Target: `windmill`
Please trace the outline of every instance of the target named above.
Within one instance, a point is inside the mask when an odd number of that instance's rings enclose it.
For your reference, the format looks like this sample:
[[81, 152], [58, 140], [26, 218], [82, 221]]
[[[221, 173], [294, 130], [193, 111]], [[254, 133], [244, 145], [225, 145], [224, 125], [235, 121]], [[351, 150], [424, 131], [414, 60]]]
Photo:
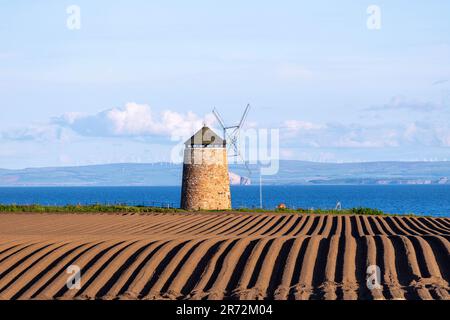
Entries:
[[223, 130], [223, 137], [226, 142], [228, 146], [233, 152], [228, 154], [232, 157], [239, 157], [244, 163], [246, 168], [251, 176], [251, 172], [248, 166], [246, 161], [244, 160], [240, 151], [240, 131], [244, 124], [250, 109], [250, 104], [248, 104], [245, 109], [240, 121], [237, 125], [227, 126], [224, 121], [222, 117], [215, 107], [212, 112], [214, 114]]

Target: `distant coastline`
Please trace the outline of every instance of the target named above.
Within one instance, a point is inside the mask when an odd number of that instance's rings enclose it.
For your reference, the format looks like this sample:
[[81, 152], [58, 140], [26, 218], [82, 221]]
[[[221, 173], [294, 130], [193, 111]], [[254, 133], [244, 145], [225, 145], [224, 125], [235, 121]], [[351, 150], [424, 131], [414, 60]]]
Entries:
[[[450, 185], [450, 162], [375, 162], [353, 163], [321, 163], [301, 161], [281, 160], [278, 173], [272, 176], [263, 176], [263, 185]], [[53, 186], [57, 187], [68, 186], [178, 186], [181, 182], [182, 165], [169, 163], [154, 163], [148, 164], [125, 163], [119, 164], [94, 165], [74, 167], [63, 167], [31, 168], [15, 170], [0, 169], [0, 187], [31, 186]], [[259, 183], [259, 166], [250, 164], [251, 175], [243, 165], [230, 164], [230, 184], [235, 185], [254, 185]]]

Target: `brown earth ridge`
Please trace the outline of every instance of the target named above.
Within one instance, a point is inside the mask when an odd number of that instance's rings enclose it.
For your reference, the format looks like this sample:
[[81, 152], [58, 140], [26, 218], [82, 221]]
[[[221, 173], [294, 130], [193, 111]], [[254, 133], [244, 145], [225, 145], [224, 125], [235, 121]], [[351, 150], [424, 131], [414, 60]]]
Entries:
[[[450, 218], [340, 215], [311, 215], [268, 213], [263, 214], [231, 213], [158, 213], [142, 215], [98, 214], [24, 214], [0, 214], [0, 300], [19, 299], [267, 299], [324, 299], [328, 300], [343, 299], [449, 299], [450, 263]], [[366, 284], [366, 270], [369, 265], [378, 265], [381, 270], [381, 288], [369, 290]], [[65, 270], [72, 265], [81, 267], [81, 289], [69, 290], [65, 283], [70, 276]]]

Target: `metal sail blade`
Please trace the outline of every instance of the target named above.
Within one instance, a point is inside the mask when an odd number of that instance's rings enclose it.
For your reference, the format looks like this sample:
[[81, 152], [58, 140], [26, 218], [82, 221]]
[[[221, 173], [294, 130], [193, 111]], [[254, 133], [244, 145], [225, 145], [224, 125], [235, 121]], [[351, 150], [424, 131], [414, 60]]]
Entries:
[[241, 128], [244, 124], [248, 115], [250, 108], [250, 104], [247, 105], [241, 118], [239, 123], [236, 125], [226, 126], [224, 121], [222, 117], [216, 108], [213, 108], [213, 113], [216, 118], [223, 129], [223, 135], [227, 145], [228, 149], [234, 153], [232, 154], [228, 154], [229, 156], [234, 157], [240, 157], [243, 161], [246, 167], [251, 175], [251, 172], [241, 154], [240, 149], [240, 132]]
[[214, 115], [223, 129], [225, 130], [226, 128], [226, 126], [223, 120], [223, 119], [215, 107], [212, 112], [213, 112]]
[[246, 119], [250, 109], [250, 105], [249, 103], [246, 107], [246, 108], [242, 117], [238, 126], [238, 128], [241, 128], [243, 125]]

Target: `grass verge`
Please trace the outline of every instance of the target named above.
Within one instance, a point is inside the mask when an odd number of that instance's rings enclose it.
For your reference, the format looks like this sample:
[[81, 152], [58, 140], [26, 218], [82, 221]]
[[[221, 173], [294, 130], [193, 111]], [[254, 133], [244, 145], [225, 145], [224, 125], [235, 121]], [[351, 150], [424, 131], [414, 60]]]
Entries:
[[[159, 213], [188, 213], [188, 211], [182, 209], [172, 208], [151, 207], [141, 206], [115, 205], [104, 205], [100, 204], [90, 205], [78, 205], [56, 206], [30, 205], [0, 205], [0, 213], [108, 213], [115, 214], [119, 213], [136, 214]], [[295, 209], [266, 209], [244, 208], [231, 210], [228, 212], [257, 213], [280, 213], [303, 214], [350, 214], [378, 216], [399, 215], [399, 214], [389, 214], [377, 209], [360, 207], [340, 210], [326, 209], [305, 209], [301, 208]], [[401, 214], [402, 216], [417, 216], [412, 214]], [[217, 211], [213, 210], [208, 212], [224, 212], [223, 210]]]

